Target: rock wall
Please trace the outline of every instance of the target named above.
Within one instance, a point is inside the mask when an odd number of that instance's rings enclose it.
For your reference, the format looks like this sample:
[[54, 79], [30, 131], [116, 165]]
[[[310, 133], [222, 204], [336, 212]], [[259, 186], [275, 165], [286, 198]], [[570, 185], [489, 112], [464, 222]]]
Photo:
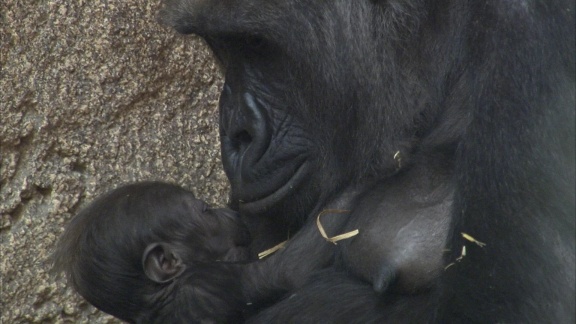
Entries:
[[0, 4], [0, 256], [0, 323], [114, 323], [118, 321], [95, 310], [68, 288], [63, 280], [50, 275], [48, 258], [65, 226], [72, 216], [96, 196], [122, 183], [152, 179], [176, 182], [192, 190], [198, 197], [218, 205], [224, 205], [228, 188], [221, 166], [218, 144], [217, 121], [217, 100], [222, 81], [208, 50], [198, 38], [179, 36], [155, 23], [160, 1], [114, 0], [75, 1], [57, 0], [3, 0]]

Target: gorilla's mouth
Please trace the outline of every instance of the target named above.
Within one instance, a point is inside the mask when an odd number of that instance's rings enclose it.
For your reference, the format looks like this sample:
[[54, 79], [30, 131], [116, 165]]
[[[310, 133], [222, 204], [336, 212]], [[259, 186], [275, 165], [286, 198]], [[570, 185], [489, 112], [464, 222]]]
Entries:
[[309, 173], [309, 165], [306, 159], [300, 163], [300, 164], [288, 179], [289, 180], [279, 182], [283, 184], [277, 189], [260, 197], [250, 200], [239, 199], [239, 207], [241, 212], [254, 213], [261, 212], [271, 208], [273, 206], [286, 197], [293, 194]]

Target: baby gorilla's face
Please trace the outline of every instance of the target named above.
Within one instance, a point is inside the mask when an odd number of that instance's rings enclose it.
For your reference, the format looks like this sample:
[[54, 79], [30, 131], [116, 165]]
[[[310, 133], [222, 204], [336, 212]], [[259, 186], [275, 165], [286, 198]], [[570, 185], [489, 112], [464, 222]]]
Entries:
[[[208, 265], [218, 261], [235, 262], [248, 260], [248, 246], [251, 240], [247, 229], [236, 212], [225, 208], [212, 208], [204, 202], [195, 198], [191, 192], [184, 192], [180, 191], [178, 195], [172, 195], [171, 199], [163, 200], [164, 204], [152, 204], [158, 209], [148, 215], [157, 215], [152, 218], [165, 220], [163, 222], [157, 223], [153, 226], [163, 239], [159, 241], [155, 240], [149, 243], [142, 254], [142, 264], [144, 271], [148, 278], [158, 283], [163, 283], [171, 281], [179, 277], [187, 269], [203, 269], [203, 265]], [[162, 198], [158, 196], [154, 198]]]
[[[190, 205], [190, 212], [196, 225], [195, 233], [192, 233], [194, 237], [190, 237], [190, 246], [197, 247], [191, 256], [192, 260], [198, 261], [200, 259], [208, 261], [245, 261], [248, 257], [247, 247], [251, 241], [250, 235], [246, 227], [240, 218], [237, 212], [227, 208], [212, 208], [204, 202], [195, 198]], [[203, 249], [206, 253], [198, 253]]]

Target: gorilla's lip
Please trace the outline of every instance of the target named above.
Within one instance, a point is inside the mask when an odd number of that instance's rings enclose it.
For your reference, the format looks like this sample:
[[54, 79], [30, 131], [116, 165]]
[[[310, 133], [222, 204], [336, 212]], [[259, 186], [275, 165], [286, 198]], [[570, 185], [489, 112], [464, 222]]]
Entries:
[[298, 167], [294, 175], [279, 188], [267, 196], [250, 201], [240, 201], [239, 205], [241, 212], [253, 213], [263, 211], [271, 207], [280, 200], [294, 192], [302, 181], [308, 174], [308, 164], [305, 159]]

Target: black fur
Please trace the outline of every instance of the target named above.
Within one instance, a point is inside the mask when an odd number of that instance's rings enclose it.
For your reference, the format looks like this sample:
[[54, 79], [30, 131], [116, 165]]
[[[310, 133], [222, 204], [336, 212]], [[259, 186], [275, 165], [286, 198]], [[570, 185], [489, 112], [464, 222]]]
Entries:
[[[80, 212], [67, 227], [54, 254], [55, 271], [64, 271], [73, 288], [90, 303], [101, 310], [131, 323], [206, 323], [241, 320], [244, 305], [241, 288], [236, 278], [236, 272], [234, 263], [214, 261], [246, 261], [248, 256], [245, 250], [250, 241], [248, 232], [235, 213], [226, 209], [213, 209], [194, 197], [192, 193], [172, 184], [156, 182], [142, 182], [119, 187], [101, 196]], [[151, 247], [162, 246], [164, 255], [150, 256]], [[221, 286], [227, 287], [226, 294], [221, 294]], [[148, 257], [158, 257], [153, 262]]]
[[[195, 33], [205, 38], [224, 67], [226, 82], [221, 100], [221, 130], [224, 167], [232, 185], [233, 206], [242, 212], [255, 238], [253, 253], [286, 239], [286, 231], [293, 237], [286, 249], [264, 261], [248, 265], [242, 275], [247, 296], [273, 304], [286, 291], [306, 301], [308, 294], [346, 308], [308, 284], [307, 277], [322, 267], [340, 268], [378, 289], [383, 274], [394, 273], [378, 307], [366, 307], [367, 316], [388, 321], [481, 322], [575, 322], [575, 76], [575, 2], [566, 0], [538, 1], [448, 1], [400, 0], [378, 1], [346, 0], [321, 1], [261, 0], [226, 1], [168, 0], [160, 19], [182, 33]], [[339, 201], [342, 191], [357, 188], [345, 207], [352, 210], [346, 223], [335, 226], [340, 230], [360, 229], [360, 235], [334, 247], [326, 247], [314, 233], [314, 217], [319, 211]], [[325, 308], [286, 306], [288, 299], [263, 311], [267, 318], [321, 318]], [[368, 306], [375, 301], [372, 293], [349, 282], [341, 288], [345, 292], [365, 291]], [[487, 244], [483, 248], [463, 238], [464, 232]], [[465, 244], [467, 254], [457, 263]], [[251, 277], [264, 276], [271, 280], [258, 281]]]

